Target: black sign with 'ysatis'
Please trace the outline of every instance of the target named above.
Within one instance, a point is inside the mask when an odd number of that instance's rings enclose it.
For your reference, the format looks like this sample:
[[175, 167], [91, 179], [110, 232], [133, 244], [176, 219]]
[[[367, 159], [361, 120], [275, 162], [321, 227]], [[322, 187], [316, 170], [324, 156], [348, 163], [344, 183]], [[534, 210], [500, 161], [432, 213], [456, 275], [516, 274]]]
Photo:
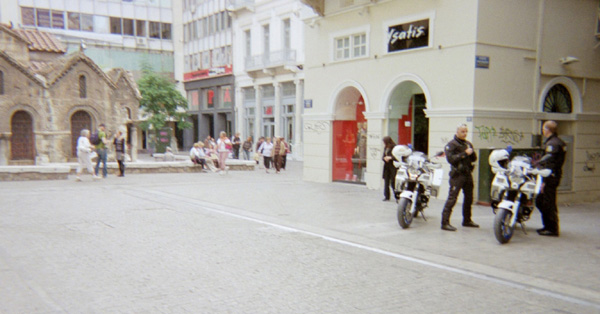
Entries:
[[426, 47], [429, 45], [429, 19], [425, 19], [408, 23], [391, 26], [389, 26], [387, 35], [388, 41], [388, 53], [398, 51]]

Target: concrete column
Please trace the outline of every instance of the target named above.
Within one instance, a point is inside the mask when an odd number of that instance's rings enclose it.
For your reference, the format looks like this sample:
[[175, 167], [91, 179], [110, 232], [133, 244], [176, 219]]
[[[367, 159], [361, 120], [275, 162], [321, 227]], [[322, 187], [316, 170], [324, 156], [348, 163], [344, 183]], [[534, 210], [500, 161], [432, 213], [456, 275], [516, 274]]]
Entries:
[[300, 79], [297, 79], [294, 81], [295, 85], [295, 97], [294, 120], [294, 136], [292, 146], [293, 144], [293, 151], [292, 155], [295, 160], [303, 160], [303, 150], [304, 152], [302, 136], [303, 122], [302, 118], [303, 106], [303, 89], [304, 81]]
[[255, 115], [254, 136], [254, 141], [256, 142], [261, 135], [262, 117], [262, 113], [261, 92], [261, 88], [258, 84], [254, 86], [255, 90]]
[[137, 126], [134, 125], [131, 129], [131, 134], [127, 135], [131, 138], [131, 148], [129, 153], [132, 160], [132, 161], [136, 161], [137, 160], [138, 150], [139, 145], [138, 144], [138, 135], [137, 130], [138, 130]]
[[245, 140], [248, 135], [245, 130], [245, 122], [246, 124], [245, 117], [246, 113], [244, 107], [243, 100], [242, 91], [241, 87], [236, 87], [234, 91], [235, 107], [234, 105], [235, 124], [234, 128], [233, 133], [240, 132], [241, 139]]
[[275, 132], [274, 136], [275, 136], [279, 137], [284, 135], [280, 132], [282, 132], [281, 117], [282, 108], [280, 107], [282, 106], [281, 101], [281, 83], [277, 82], [273, 82], [274, 90], [274, 95], [275, 99], [274, 106], [274, 112], [273, 112], [275, 127]]
[[11, 132], [3, 132], [5, 133], [0, 133], [0, 165], [5, 166], [3, 165], [8, 165], [8, 161], [10, 160], [10, 141], [12, 134]]
[[367, 171], [365, 175], [365, 179], [368, 189], [379, 189], [382, 185], [382, 179], [381, 172], [383, 168], [382, 153], [383, 155], [383, 144], [382, 140], [384, 132], [386, 119], [386, 113], [377, 112], [373, 113], [365, 113], [365, 117], [367, 121]]

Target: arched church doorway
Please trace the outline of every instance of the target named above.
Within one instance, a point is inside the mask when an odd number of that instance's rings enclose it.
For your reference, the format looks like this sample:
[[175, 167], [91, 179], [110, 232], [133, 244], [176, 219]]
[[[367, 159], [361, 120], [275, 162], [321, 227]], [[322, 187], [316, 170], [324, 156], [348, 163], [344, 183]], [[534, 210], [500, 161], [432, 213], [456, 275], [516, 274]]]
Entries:
[[91, 116], [86, 111], [80, 110], [76, 112], [71, 116], [71, 135], [72, 157], [77, 157], [77, 142], [81, 132], [81, 130], [86, 129], [90, 130], [91, 134], [96, 130], [92, 130], [92, 123]]
[[30, 114], [25, 111], [16, 111], [11, 118], [11, 130], [12, 134], [11, 141], [11, 160], [30, 160], [33, 162], [35, 158], [34, 133], [33, 132], [33, 120]]
[[335, 120], [333, 121], [332, 170], [332, 180], [364, 184], [367, 161], [367, 151], [366, 147], [367, 137], [367, 122], [363, 113], [366, 109], [363, 97], [359, 91], [353, 87], [347, 87], [342, 90], [337, 98], [335, 109]]
[[413, 150], [419, 151], [428, 154], [429, 119], [425, 115], [426, 103], [426, 99], [422, 89], [419, 85], [411, 81], [405, 81], [397, 85], [391, 94], [388, 106], [389, 112], [388, 134], [397, 144], [410, 145]]

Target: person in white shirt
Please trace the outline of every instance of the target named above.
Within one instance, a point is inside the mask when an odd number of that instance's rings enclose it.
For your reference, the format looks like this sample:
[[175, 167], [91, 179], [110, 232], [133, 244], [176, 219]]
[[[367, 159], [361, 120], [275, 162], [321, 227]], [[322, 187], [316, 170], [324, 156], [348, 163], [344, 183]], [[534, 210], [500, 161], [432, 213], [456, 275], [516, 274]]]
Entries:
[[264, 158], [264, 163], [266, 170], [267, 173], [269, 173], [270, 166], [272, 158], [272, 154], [273, 144], [271, 143], [271, 139], [270, 137], [266, 137], [264, 142], [261, 145], [258, 150], [258, 151]]
[[77, 155], [79, 164], [76, 170], [76, 180], [81, 181], [80, 175], [85, 167], [95, 180], [100, 179], [95, 173], [94, 169], [92, 165], [90, 154], [94, 147], [89, 141], [90, 133], [89, 129], [83, 129], [81, 132], [77, 142]]
[[204, 153], [200, 148], [200, 147], [199, 143], [194, 143], [194, 144], [189, 153], [191, 161], [195, 164], [200, 164], [204, 170], [206, 167], [206, 162], [204, 158], [201, 158], [201, 154], [199, 153], [202, 153], [202, 155], [206, 155]]
[[226, 160], [231, 151], [232, 147], [232, 143], [228, 137], [227, 139], [226, 132], [222, 131], [221, 130], [219, 139], [217, 141], [217, 150], [219, 158], [219, 166], [221, 173], [222, 173], [227, 170], [226, 164]]

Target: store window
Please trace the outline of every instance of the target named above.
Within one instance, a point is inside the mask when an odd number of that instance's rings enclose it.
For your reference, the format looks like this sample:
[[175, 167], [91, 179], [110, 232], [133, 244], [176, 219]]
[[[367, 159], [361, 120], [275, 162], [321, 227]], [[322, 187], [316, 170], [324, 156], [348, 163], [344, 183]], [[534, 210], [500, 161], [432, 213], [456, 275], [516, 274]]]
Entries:
[[205, 108], [210, 109], [215, 107], [215, 100], [216, 102], [215, 95], [216, 97], [215, 89], [213, 88], [203, 89], [204, 100]]
[[193, 90], [188, 92], [188, 102], [190, 106], [190, 111], [198, 111], [199, 109], [199, 94], [197, 90]]
[[220, 89], [221, 93], [220, 97], [221, 101], [221, 104], [223, 108], [230, 108], [233, 106], [232, 95], [232, 89], [230, 85], [226, 85], [228, 86], [222, 86]]
[[245, 122], [245, 133], [249, 136], [254, 136], [255, 116], [256, 99], [255, 96], [256, 95], [254, 87], [246, 87], [242, 89], [244, 111], [245, 109], [245, 118], [244, 116]]
[[570, 93], [566, 87], [561, 84], [557, 84], [552, 87], [548, 92], [545, 98], [543, 108], [544, 112], [555, 113], [572, 113], [572, 99]]

